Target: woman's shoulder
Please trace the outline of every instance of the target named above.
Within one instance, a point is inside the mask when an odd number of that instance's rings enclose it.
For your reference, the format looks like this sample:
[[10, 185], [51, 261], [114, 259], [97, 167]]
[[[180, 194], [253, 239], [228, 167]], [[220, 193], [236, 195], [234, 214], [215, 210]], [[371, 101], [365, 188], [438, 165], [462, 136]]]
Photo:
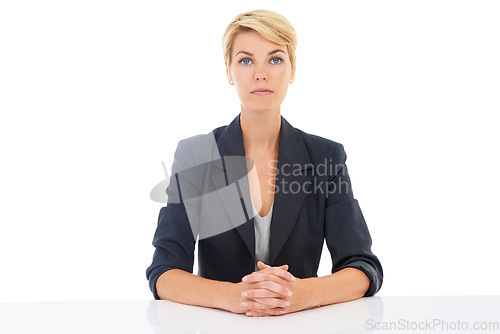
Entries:
[[305, 142], [309, 142], [316, 145], [326, 146], [331, 147], [335, 147], [335, 146], [340, 144], [340, 143], [331, 139], [327, 138], [317, 135], [309, 133], [297, 128], [294, 129], [301, 135], [301, 136]]
[[344, 149], [343, 145], [339, 142], [317, 135], [306, 132], [297, 128], [294, 128], [298, 134], [302, 139], [310, 154], [312, 159], [317, 158], [330, 157], [333, 155], [345, 155]]

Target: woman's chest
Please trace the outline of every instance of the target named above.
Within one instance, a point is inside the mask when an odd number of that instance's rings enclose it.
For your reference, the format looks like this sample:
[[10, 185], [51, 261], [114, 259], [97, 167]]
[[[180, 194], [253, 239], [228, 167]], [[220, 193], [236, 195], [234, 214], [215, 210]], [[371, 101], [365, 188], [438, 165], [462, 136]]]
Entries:
[[254, 163], [252, 168], [249, 172], [250, 191], [252, 200], [260, 216], [264, 216], [268, 214], [274, 201], [276, 174], [276, 162], [271, 155], [270, 157], [263, 157], [252, 159]]

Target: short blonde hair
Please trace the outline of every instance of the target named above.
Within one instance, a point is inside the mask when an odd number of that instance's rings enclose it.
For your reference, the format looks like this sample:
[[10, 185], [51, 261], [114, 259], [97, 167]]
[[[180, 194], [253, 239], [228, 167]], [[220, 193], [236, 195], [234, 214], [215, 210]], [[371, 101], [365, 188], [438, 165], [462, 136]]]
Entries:
[[291, 64], [292, 72], [292, 78], [295, 74], [295, 68], [296, 59], [295, 54], [297, 43], [297, 38], [295, 30], [287, 19], [280, 14], [274, 11], [257, 9], [237, 15], [227, 27], [224, 33], [222, 43], [224, 58], [229, 67], [232, 61], [233, 43], [237, 35], [242, 32], [251, 31], [255, 31], [265, 38], [277, 44], [286, 46]]

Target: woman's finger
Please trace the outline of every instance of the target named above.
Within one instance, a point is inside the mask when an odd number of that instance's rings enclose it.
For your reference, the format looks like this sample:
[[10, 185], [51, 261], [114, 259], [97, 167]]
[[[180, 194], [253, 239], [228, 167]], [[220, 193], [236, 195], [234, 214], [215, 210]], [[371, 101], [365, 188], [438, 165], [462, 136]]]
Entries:
[[253, 310], [261, 311], [264, 310], [269, 307], [268, 305], [257, 302], [257, 301], [245, 299], [240, 305], [248, 309]]
[[278, 277], [269, 274], [268, 278], [254, 282], [250, 282], [246, 284], [246, 292], [250, 292], [250, 291], [259, 289], [264, 290], [268, 290], [272, 293], [277, 293], [279, 298], [287, 298], [291, 296], [290, 285], [292, 284]]
[[[266, 269], [259, 271], [243, 277], [242, 281], [249, 283], [253, 283], [261, 281], [271, 280], [279, 282], [283, 280], [287, 282], [293, 282], [296, 280], [295, 277], [288, 272], [281, 269], [275, 268], [266, 268]], [[282, 284], [287, 284], [283, 282]]]
[[281, 315], [285, 313], [286, 311], [282, 308], [270, 308], [272, 309], [260, 310], [247, 309], [246, 314], [248, 316], [255, 317], [272, 316]]
[[262, 305], [266, 305], [273, 308], [279, 307], [284, 308], [290, 306], [290, 302], [287, 300], [280, 298], [257, 298], [252, 300], [248, 299], [248, 301], [251, 301], [256, 302]]
[[255, 284], [250, 284], [247, 286], [247, 290], [256, 289], [266, 289], [272, 292], [274, 292], [282, 296], [280, 297], [282, 298], [286, 298], [291, 297], [292, 293], [289, 288], [283, 285], [270, 280], [266, 280], [268, 281], [264, 281], [253, 283]]
[[258, 261], [257, 264], [257, 266], [260, 270], [271, 267], [271, 266], [268, 265], [263, 263], [262, 261]]
[[283, 296], [274, 292], [270, 291], [266, 289], [253, 289], [245, 292], [241, 295], [244, 297], [244, 301], [248, 300], [252, 300], [269, 306], [278, 307], [285, 307], [290, 306], [290, 302], [289, 297], [284, 298]]
[[247, 310], [246, 313], [247, 316], [256, 317], [263, 317], [268, 315], [265, 311], [261, 310]]
[[272, 308], [283, 308], [283, 309], [288, 306], [290, 306], [290, 302], [279, 298], [260, 298], [257, 300], [253, 300], [247, 299], [242, 302], [242, 306], [248, 308], [246, 309], [261, 311], [259, 310], [264, 310]]
[[249, 289], [245, 291], [242, 293], [242, 297], [251, 299], [260, 298], [283, 298], [283, 295], [277, 293], [266, 289], [254, 288], [256, 289]]
[[[259, 261], [258, 260], [257, 265], [260, 270], [262, 270], [266, 268], [272, 268], [271, 266], [266, 264], [261, 261]], [[280, 268], [286, 271], [289, 269], [288, 265], [287, 264], [277, 267]]]

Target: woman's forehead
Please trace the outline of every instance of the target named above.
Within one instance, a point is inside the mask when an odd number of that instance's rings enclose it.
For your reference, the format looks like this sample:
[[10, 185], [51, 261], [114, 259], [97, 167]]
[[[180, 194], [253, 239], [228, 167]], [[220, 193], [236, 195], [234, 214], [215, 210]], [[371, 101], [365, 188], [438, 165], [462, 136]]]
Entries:
[[233, 56], [242, 51], [246, 53], [259, 54], [266, 54], [276, 50], [280, 50], [287, 54], [287, 49], [284, 45], [280, 45], [269, 40], [263, 37], [259, 33], [252, 31], [244, 32], [237, 35], [233, 43]]

